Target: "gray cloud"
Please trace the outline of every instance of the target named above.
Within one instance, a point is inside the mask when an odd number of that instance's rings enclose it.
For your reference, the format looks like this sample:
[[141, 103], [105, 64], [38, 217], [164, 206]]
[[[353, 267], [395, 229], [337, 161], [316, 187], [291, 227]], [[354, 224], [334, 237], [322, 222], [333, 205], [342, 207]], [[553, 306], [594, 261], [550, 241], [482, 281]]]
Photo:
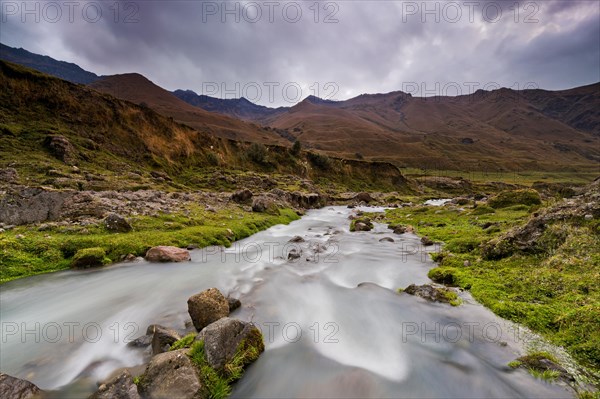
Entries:
[[[334, 98], [343, 99], [363, 93], [386, 92], [401, 89], [412, 81], [431, 91], [441, 90], [445, 84], [456, 82], [467, 91], [467, 82], [476, 82], [482, 87], [493, 82], [501, 86], [521, 88], [530, 81], [545, 89], [560, 89], [597, 82], [600, 78], [600, 4], [596, 1], [546, 1], [520, 2], [517, 13], [513, 1], [486, 1], [478, 1], [471, 9], [464, 1], [416, 2], [398, 1], [321, 1], [316, 23], [314, 1], [277, 2], [270, 22], [268, 2], [121, 1], [116, 22], [113, 2], [80, 2], [71, 23], [63, 5], [63, 16], [55, 23], [44, 21], [43, 9], [48, 2], [40, 2], [41, 21], [36, 24], [31, 14], [23, 24], [21, 10], [15, 13], [6, 4], [19, 2], [2, 1], [1, 42], [76, 63], [98, 75], [138, 71], [166, 89], [184, 88], [202, 92], [209, 82], [226, 85], [230, 96], [255, 94], [253, 81], [263, 89], [259, 103], [272, 106], [289, 104], [282, 95], [282, 85], [296, 82], [302, 89], [302, 98], [312, 93], [324, 97], [333, 92], [325, 90], [326, 83], [333, 82], [340, 88]], [[240, 11], [246, 5], [247, 14], [227, 15], [224, 23], [220, 14], [226, 6], [231, 10], [237, 5]], [[278, 82], [275, 102], [270, 102], [267, 93], [267, 82]], [[95, 24], [89, 21], [96, 5], [102, 5], [102, 16]], [[263, 13], [254, 24], [243, 19], [255, 17], [256, 3]], [[292, 22], [298, 5], [303, 13], [298, 22]], [[88, 21], [81, 14], [87, 3]], [[138, 22], [125, 23], [127, 15]], [[216, 10], [218, 15], [206, 15], [209, 10]], [[324, 23], [327, 16], [338, 22]], [[288, 93], [293, 101], [295, 92], [291, 89]]]

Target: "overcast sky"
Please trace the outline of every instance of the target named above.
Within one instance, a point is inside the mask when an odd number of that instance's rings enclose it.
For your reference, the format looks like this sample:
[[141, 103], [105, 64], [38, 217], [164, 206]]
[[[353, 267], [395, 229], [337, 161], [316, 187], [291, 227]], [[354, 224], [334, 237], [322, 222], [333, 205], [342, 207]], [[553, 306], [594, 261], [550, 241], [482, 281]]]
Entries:
[[199, 93], [229, 98], [243, 96], [267, 106], [290, 105], [311, 94], [326, 98], [345, 99], [361, 94], [403, 90], [415, 95], [466, 94], [478, 88], [492, 89], [497, 87], [563, 89], [600, 81], [600, 1], [416, 1], [258, 1], [254, 2], [160, 1], [28, 2], [25, 11], [22, 1], [2, 1], [0, 39], [4, 44], [76, 63], [85, 69], [100, 74], [139, 72], [166, 89], [191, 89]]

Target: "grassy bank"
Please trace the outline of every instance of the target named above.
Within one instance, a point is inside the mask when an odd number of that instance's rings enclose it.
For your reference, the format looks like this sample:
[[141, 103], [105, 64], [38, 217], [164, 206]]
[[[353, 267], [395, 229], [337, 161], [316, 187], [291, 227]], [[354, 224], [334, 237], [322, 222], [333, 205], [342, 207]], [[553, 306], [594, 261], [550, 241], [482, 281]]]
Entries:
[[281, 209], [278, 215], [247, 212], [236, 206], [229, 206], [216, 212], [210, 212], [200, 208], [190, 210], [184, 214], [161, 214], [156, 217], [142, 216], [129, 219], [134, 231], [126, 233], [110, 233], [101, 225], [79, 226], [52, 226], [47, 228], [36, 226], [22, 226], [1, 234], [0, 239], [0, 283], [23, 277], [60, 270], [69, 269], [73, 258], [78, 251], [87, 248], [102, 248], [110, 262], [118, 262], [124, 255], [131, 254], [142, 257], [150, 247], [160, 245], [169, 245], [185, 247], [191, 244], [201, 247], [212, 245], [230, 246], [232, 242], [246, 237], [277, 224], [286, 224], [299, 218], [296, 213], [289, 209]]
[[513, 227], [524, 224], [538, 206], [518, 205], [502, 209], [495, 209], [485, 206], [466, 205], [463, 212], [456, 207], [415, 207], [387, 211], [388, 223], [413, 225], [419, 235], [426, 235], [434, 240], [446, 243], [442, 252], [433, 254], [433, 259], [439, 262], [439, 267], [431, 270], [429, 276], [436, 281], [468, 289], [477, 300], [501, 317], [523, 324], [542, 335], [555, 344], [562, 346], [583, 364], [600, 371], [600, 236], [598, 219], [553, 223], [539, 240], [545, 249], [535, 254], [517, 253], [499, 260], [486, 260], [482, 253], [482, 245]]

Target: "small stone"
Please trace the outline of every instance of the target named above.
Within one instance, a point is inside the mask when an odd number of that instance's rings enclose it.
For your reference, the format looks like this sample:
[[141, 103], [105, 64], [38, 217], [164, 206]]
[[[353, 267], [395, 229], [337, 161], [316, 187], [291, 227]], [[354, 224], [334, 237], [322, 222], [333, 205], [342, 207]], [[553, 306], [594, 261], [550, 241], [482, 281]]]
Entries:
[[465, 260], [463, 264], [466, 268], [467, 267], [471, 266], [471, 262], [469, 260]]
[[591, 220], [593, 219], [593, 215], [591, 214], [586, 214], [584, 217], [585, 220]]
[[229, 308], [230, 313], [231, 312], [241, 307], [241, 302], [239, 299], [230, 297], [227, 297], [228, 304]]
[[299, 236], [296, 236], [294, 237], [287, 242], [297, 243], [301, 243], [306, 241], [305, 240], [303, 237]]
[[421, 239], [421, 243], [425, 246], [430, 246], [434, 244], [434, 241], [432, 240], [427, 236], [423, 236]]
[[294, 248], [290, 250], [290, 251], [288, 254], [288, 260], [293, 260], [297, 259], [301, 257], [301, 252], [303, 251]]

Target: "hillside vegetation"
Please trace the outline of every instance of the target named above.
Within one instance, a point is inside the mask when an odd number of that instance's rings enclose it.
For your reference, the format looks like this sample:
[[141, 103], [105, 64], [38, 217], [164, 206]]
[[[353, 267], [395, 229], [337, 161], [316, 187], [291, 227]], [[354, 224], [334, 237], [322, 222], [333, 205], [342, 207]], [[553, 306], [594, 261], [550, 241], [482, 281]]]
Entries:
[[[0, 93], [0, 167], [14, 167], [19, 173], [19, 182], [23, 184], [41, 184], [83, 189], [136, 189], [156, 187], [170, 190], [203, 188], [210, 189], [236, 189], [237, 181], [252, 173], [277, 181], [284, 187], [301, 188], [301, 182], [306, 179], [319, 183], [323, 187], [347, 190], [372, 189], [398, 191], [407, 190], [406, 181], [396, 167], [391, 164], [351, 161], [301, 151], [296, 154], [289, 147], [255, 144], [216, 137], [204, 131], [199, 131], [161, 115], [146, 106], [123, 101], [81, 85], [74, 84], [13, 64], [0, 61], [0, 84], [4, 88]], [[157, 178], [152, 172], [165, 173]]]

